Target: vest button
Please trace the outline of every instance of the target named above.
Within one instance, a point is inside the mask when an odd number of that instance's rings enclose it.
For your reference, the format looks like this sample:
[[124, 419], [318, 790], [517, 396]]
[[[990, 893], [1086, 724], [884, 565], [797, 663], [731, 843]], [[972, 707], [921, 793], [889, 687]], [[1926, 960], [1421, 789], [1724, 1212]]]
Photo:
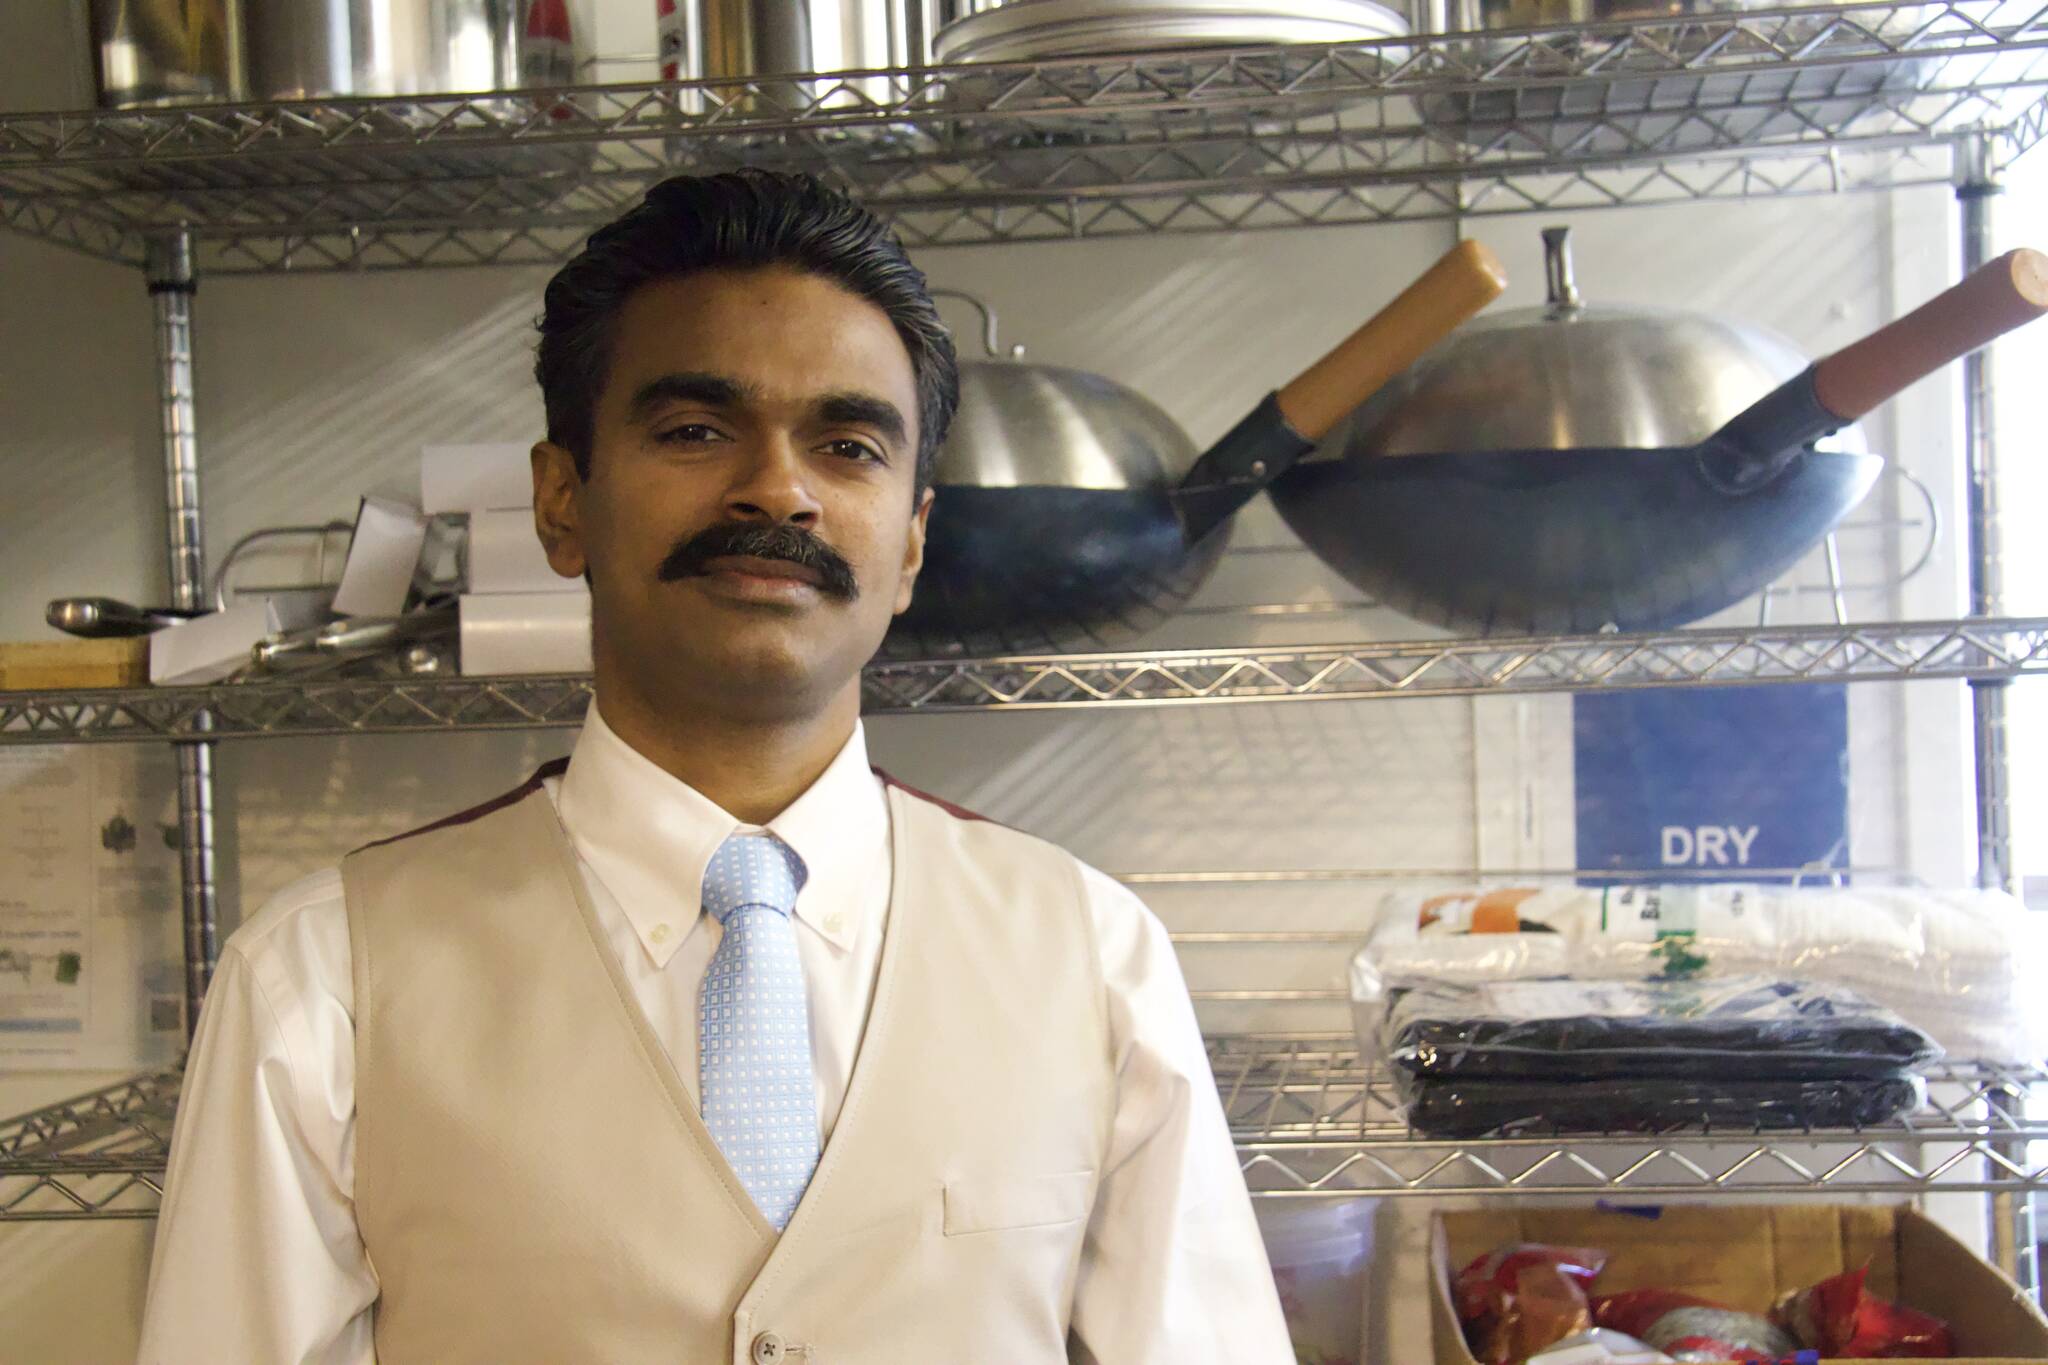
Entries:
[[762, 1332], [754, 1338], [751, 1348], [751, 1358], [754, 1365], [782, 1365], [786, 1358], [787, 1348], [781, 1337], [774, 1332]]

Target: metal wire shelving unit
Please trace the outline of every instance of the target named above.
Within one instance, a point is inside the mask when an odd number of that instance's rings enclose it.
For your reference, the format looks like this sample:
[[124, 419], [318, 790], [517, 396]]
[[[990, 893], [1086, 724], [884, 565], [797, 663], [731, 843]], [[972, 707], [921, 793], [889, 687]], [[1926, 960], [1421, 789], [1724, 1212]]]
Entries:
[[159, 1206], [181, 1072], [169, 1070], [142, 1076], [0, 1122], [0, 1221], [59, 1221], [153, 1218]]
[[394, 269], [556, 261], [663, 175], [753, 162], [811, 169], [841, 182], [890, 219], [910, 246], [1361, 223], [1949, 183], [1957, 138], [1986, 133], [2002, 166], [2048, 134], [2048, 11], [2039, 0], [1853, 0], [1847, 3], [1360, 43], [683, 84], [595, 86], [538, 94], [365, 99], [0, 118], [0, 220], [18, 230], [129, 264], [145, 264], [151, 239], [175, 227], [191, 232], [201, 274]]
[[[1413, 697], [1637, 690], [1654, 688], [1923, 679], [2006, 679], [2048, 673], [2048, 618], [1733, 629], [1515, 639], [1502, 638], [879, 663], [864, 675], [865, 710], [871, 715]], [[198, 687], [0, 693], [0, 745], [562, 727], [581, 724], [592, 692], [588, 675], [492, 678], [272, 680]]]
[[1210, 1058], [1249, 1184], [1264, 1197], [1377, 1195], [1401, 1197], [1500, 1194], [1584, 1197], [1617, 1194], [1656, 1198], [1726, 1192], [1755, 1197], [1821, 1193], [1983, 1192], [2032, 1193], [2048, 1187], [2048, 1164], [2027, 1144], [2048, 1139], [2048, 1123], [2030, 1119], [2010, 1102], [2048, 1079], [2048, 1071], [1948, 1063], [1930, 1072], [1930, 1102], [1894, 1123], [1856, 1129], [1789, 1128], [1760, 1131], [1676, 1127], [1657, 1134], [1546, 1134], [1467, 1140], [1422, 1138], [1408, 1127], [1387, 1075], [1363, 1058], [1350, 1035], [1235, 1035], [1211, 1039]]
[[[2048, 1189], [2048, 1162], [2026, 1144], [2048, 1140], [2048, 1122], [2029, 1120], [2008, 1105], [2048, 1073], [1961, 1064], [1945, 1066], [1930, 1076], [1933, 1100], [1895, 1123], [1853, 1130], [1797, 1128], [1769, 1132], [1675, 1129], [1658, 1134], [1559, 1134], [1459, 1141], [1424, 1138], [1408, 1129], [1386, 1078], [1368, 1065], [1348, 1035], [1222, 1035], [1209, 1040], [1210, 1059], [1247, 1180], [1259, 1198], [1480, 1195], [1671, 1197], [1728, 1191], [1755, 1198], [1803, 1194], [1955, 1192], [2030, 1193]], [[156, 1215], [181, 1074], [172, 1070], [141, 1077], [0, 1123], [0, 1222], [148, 1218]]]
[[[190, 302], [199, 275], [355, 272], [557, 262], [663, 175], [752, 163], [813, 170], [847, 187], [919, 246], [1451, 219], [1504, 213], [1957, 185], [1964, 203], [1966, 255], [1989, 240], [1981, 207], [2005, 166], [2048, 137], [2048, 0], [1857, 1], [1357, 44], [527, 93], [0, 116], [0, 225], [145, 271], [157, 322], [175, 606], [200, 607], [204, 587]], [[869, 709], [912, 713], [1937, 678], [1977, 683], [1980, 823], [1987, 880], [2009, 880], [2000, 686], [2048, 668], [2048, 620], [2001, 620], [1991, 513], [1988, 395], [1980, 365], [1967, 375], [1973, 579], [1970, 620], [1523, 640], [1465, 640], [885, 664], [867, 674]], [[1926, 1109], [1895, 1125], [1860, 1132], [1682, 1133], [1438, 1142], [1407, 1132], [1385, 1086], [1345, 1035], [1232, 1035], [1212, 1039], [1211, 1056], [1250, 1182], [1266, 1196], [1646, 1193], [1980, 1190], [2010, 1201], [2048, 1185], [2027, 1144], [2048, 1139], [2022, 1102], [2046, 1074], [1955, 1065]], [[211, 746], [236, 737], [575, 725], [589, 702], [587, 678], [280, 681], [194, 689], [0, 694], [0, 743], [171, 741], [179, 748], [189, 997], [197, 1005], [214, 963]], [[157, 1207], [179, 1077], [169, 1070], [0, 1123], [0, 1220], [150, 1217]]]

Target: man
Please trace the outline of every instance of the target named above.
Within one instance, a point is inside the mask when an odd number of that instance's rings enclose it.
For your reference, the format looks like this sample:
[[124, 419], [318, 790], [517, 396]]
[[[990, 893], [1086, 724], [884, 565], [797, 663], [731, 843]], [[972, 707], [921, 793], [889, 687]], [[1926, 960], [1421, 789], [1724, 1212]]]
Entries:
[[1053, 847], [889, 783], [869, 768], [859, 718], [859, 671], [910, 597], [922, 556], [934, 460], [957, 400], [956, 358], [918, 272], [875, 218], [810, 180], [749, 172], [662, 183], [549, 283], [537, 362], [549, 432], [533, 451], [537, 529], [556, 572], [590, 581], [596, 702], [570, 759], [489, 805], [359, 852], [284, 892], [230, 940], [201, 1021], [172, 1152], [141, 1349], [146, 1365], [725, 1361], [897, 1365], [1291, 1361], [1277, 1300], [1181, 978], [1163, 929], [1127, 891]]

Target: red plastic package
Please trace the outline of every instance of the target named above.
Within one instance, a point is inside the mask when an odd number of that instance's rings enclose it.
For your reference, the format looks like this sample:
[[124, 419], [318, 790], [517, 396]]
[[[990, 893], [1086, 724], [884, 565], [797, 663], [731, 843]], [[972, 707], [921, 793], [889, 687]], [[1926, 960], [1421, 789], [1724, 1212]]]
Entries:
[[[1597, 1249], [1536, 1244], [1510, 1244], [1476, 1258], [1455, 1276], [1452, 1298], [1474, 1357], [1485, 1365], [1506, 1365], [1589, 1325], [1586, 1294], [1608, 1258]], [[1548, 1340], [1540, 1340], [1554, 1328], [1577, 1323]]]
[[1654, 1289], [1639, 1289], [1596, 1299], [1593, 1303], [1595, 1325], [1626, 1333], [1682, 1362], [1705, 1361], [1771, 1362], [1800, 1350], [1799, 1341], [1769, 1320], [1684, 1293]]
[[1931, 1315], [1883, 1299], [1866, 1288], [1867, 1267], [1838, 1275], [1784, 1298], [1773, 1312], [1773, 1319], [1799, 1338], [1804, 1347], [1819, 1350], [1822, 1355], [1856, 1358], [1951, 1358], [1956, 1353], [1950, 1325]]
[[1519, 1362], [1591, 1327], [1590, 1303], [1584, 1285], [1555, 1264], [1544, 1262], [1525, 1266], [1517, 1276], [1515, 1296], [1517, 1316], [1508, 1358]]

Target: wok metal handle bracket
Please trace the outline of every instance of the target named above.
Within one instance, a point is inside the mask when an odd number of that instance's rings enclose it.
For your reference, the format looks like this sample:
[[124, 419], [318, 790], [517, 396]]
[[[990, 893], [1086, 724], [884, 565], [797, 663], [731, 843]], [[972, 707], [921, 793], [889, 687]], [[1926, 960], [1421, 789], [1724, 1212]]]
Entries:
[[1749, 495], [1770, 485], [1811, 448], [1813, 443], [1847, 424], [1820, 401], [1815, 388], [1816, 367], [1810, 367], [1738, 414], [1697, 448], [1695, 459], [1703, 479], [1718, 492], [1735, 496]]
[[1197, 544], [1316, 446], [1286, 419], [1276, 393], [1271, 395], [1205, 452], [1171, 496], [1181, 518], [1186, 543]]

